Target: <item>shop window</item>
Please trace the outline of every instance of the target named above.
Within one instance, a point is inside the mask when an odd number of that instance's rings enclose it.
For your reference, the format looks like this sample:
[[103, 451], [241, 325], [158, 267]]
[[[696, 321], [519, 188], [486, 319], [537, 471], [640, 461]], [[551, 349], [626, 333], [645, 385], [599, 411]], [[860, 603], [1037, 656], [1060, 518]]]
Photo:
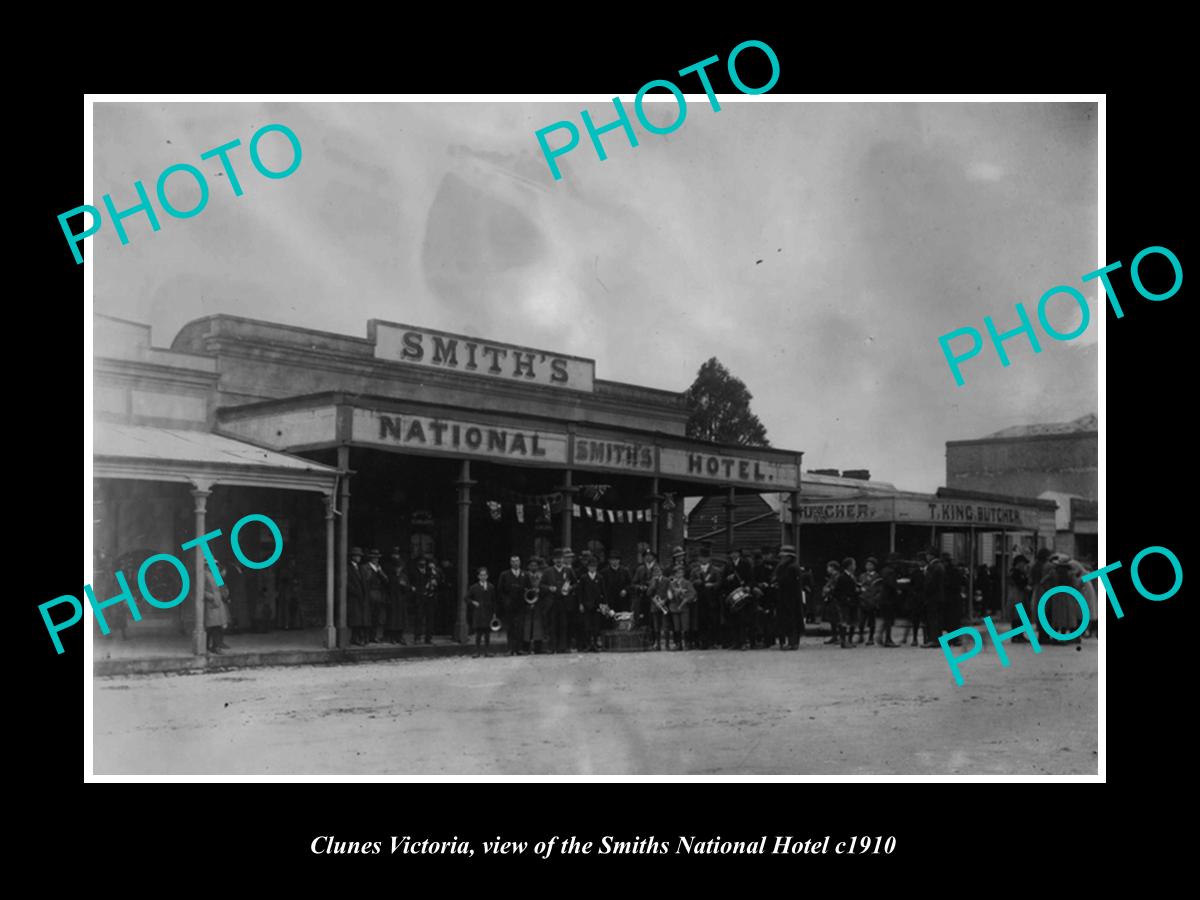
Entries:
[[413, 533], [410, 538], [410, 558], [414, 559], [434, 554], [434, 540], [432, 535], [423, 533]]

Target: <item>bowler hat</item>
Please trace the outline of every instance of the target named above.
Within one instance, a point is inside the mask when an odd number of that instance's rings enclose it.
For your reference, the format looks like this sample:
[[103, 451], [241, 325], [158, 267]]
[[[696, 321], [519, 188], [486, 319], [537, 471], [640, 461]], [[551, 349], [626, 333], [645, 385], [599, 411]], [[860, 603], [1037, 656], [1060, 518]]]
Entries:
[[383, 554], [376, 548], [372, 548], [367, 555], [370, 557], [379, 557]]
[[354, 556], [354, 555], [363, 556], [363, 550], [359, 546], [355, 546], [350, 549], [349, 555]]
[[779, 548], [779, 553], [781, 556], [788, 555], [792, 556], [796, 556], [796, 552], [795, 548], [791, 545], [784, 545]]

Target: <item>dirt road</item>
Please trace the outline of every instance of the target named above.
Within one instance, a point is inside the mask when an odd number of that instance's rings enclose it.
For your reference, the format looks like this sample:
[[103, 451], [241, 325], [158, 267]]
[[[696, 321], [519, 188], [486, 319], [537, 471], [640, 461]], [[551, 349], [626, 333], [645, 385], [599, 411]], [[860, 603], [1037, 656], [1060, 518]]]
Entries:
[[1046, 648], [1036, 656], [1027, 645], [1011, 647], [1012, 667], [1002, 670], [992, 649], [964, 665], [965, 685], [956, 688], [940, 650], [862, 648], [841, 650], [807, 638], [798, 653], [773, 650], [635, 653], [399, 661], [345, 666], [256, 669], [199, 675], [97, 678], [94, 692], [95, 774], [291, 774], [432, 775], [557, 774], [1095, 774], [1097, 766], [1097, 644]]

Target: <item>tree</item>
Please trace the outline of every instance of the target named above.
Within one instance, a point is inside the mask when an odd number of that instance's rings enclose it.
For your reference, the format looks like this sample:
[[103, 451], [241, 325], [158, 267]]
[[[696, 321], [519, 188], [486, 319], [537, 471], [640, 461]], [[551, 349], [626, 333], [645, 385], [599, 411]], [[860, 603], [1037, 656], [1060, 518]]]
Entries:
[[695, 380], [686, 393], [687, 403], [690, 414], [686, 432], [689, 437], [715, 442], [751, 446], [769, 446], [765, 428], [750, 408], [751, 394], [744, 383], [728, 371], [714, 356], [702, 365]]

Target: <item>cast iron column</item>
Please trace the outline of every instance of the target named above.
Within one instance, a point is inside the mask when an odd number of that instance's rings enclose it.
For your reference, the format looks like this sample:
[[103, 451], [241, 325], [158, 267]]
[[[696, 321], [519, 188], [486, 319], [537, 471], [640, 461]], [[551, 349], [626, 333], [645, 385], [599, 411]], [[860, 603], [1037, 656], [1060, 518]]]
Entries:
[[347, 598], [349, 553], [349, 519], [350, 497], [349, 478], [350, 446], [338, 446], [337, 464], [341, 472], [339, 480], [340, 490], [340, 501], [339, 544], [338, 552], [339, 562], [337, 608], [338, 623], [337, 646], [343, 649], [348, 648], [350, 636], [348, 625]]
[[[194, 562], [193, 591], [194, 611], [193, 649], [196, 656], [207, 656], [207, 647], [204, 617], [204, 599], [206, 559], [201, 545], [197, 545], [194, 551]], [[198, 538], [206, 533], [206, 503], [212, 492], [208, 488], [212, 485], [207, 482], [195, 482], [191, 495], [194, 500], [194, 520], [195, 536]]]
[[337, 630], [335, 624], [335, 556], [336, 552], [335, 537], [335, 497], [332, 493], [324, 495], [326, 529], [326, 649], [334, 649], [337, 645]]
[[727, 498], [724, 505], [725, 509], [726, 539], [726, 553], [727, 559], [731, 558], [734, 545], [734, 531], [736, 504], [736, 488], [729, 487], [727, 493]]
[[568, 468], [564, 473], [564, 481], [560, 489], [563, 494], [561, 540], [563, 549], [571, 549], [572, 542], [573, 495], [575, 491], [572, 480], [572, 470]]
[[461, 643], [467, 641], [466, 598], [469, 582], [469, 523], [471, 499], [470, 488], [474, 483], [470, 478], [470, 460], [462, 459], [460, 466], [460, 477], [456, 485], [458, 489], [458, 520], [457, 617], [455, 632], [457, 641]]

